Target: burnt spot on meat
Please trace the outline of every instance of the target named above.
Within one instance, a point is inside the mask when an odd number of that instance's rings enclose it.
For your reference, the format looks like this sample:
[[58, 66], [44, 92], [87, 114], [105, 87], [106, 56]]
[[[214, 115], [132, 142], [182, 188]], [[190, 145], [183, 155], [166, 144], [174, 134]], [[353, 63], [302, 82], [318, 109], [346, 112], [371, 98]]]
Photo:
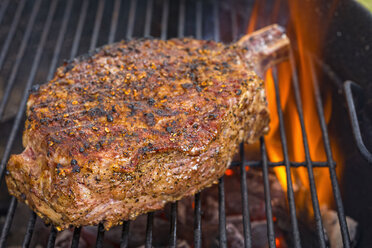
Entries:
[[151, 106], [153, 106], [155, 103], [155, 99], [153, 98], [149, 98], [148, 100], [148, 104]]
[[74, 167], [73, 165], [72, 172], [77, 173], [81, 172], [80, 171], [80, 167], [77, 165], [75, 165]]
[[136, 115], [137, 111], [140, 110], [141, 110], [141, 108], [138, 103], [130, 103], [130, 105], [129, 103], [127, 107], [131, 110], [131, 111], [129, 115], [130, 117]]
[[79, 150], [80, 153], [82, 153], [86, 150], [85, 149], [84, 147], [80, 147]]
[[95, 107], [95, 108], [90, 109], [88, 112], [91, 117], [100, 117], [105, 115], [106, 113], [103, 109], [99, 107]]
[[209, 114], [208, 117], [208, 119], [213, 120], [215, 120], [216, 119], [218, 115], [216, 114]]
[[154, 114], [150, 113], [144, 113], [144, 115], [147, 125], [152, 126], [154, 126], [156, 124], [155, 119], [155, 118]]
[[77, 160], [73, 159], [72, 159], [70, 163], [72, 166], [78, 165], [77, 164]]
[[113, 122], [113, 120], [114, 120], [112, 115], [111, 114], [107, 114], [107, 116], [106, 117], [108, 122]]
[[173, 128], [171, 126], [167, 126], [166, 129], [167, 132], [169, 133], [173, 133]]
[[193, 84], [191, 83], [183, 83], [185, 84], [181, 84], [182, 88], [186, 90], [192, 88], [193, 86]]

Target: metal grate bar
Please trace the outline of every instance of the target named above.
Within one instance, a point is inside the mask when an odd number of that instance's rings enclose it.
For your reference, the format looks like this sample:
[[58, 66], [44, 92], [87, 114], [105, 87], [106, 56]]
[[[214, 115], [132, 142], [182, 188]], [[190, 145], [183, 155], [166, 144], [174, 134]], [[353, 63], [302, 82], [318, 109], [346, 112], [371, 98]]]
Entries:
[[[87, 13], [88, 5], [89, 1], [88, 0], [84, 0], [83, 4], [82, 4], [78, 22], [78, 25], [75, 33], [71, 51], [70, 58], [71, 59], [72, 59], [76, 56], [82, 33], [83, 29], [83, 27]], [[71, 247], [78, 247], [79, 245], [80, 235], [82, 227], [75, 227], [71, 245]]]
[[352, 88], [356, 88], [361, 87], [351, 81], [345, 81], [344, 86], [345, 96], [347, 104], [349, 116], [351, 123], [353, 135], [355, 139], [356, 144], [359, 149], [360, 152], [367, 161], [371, 164], [372, 162], [372, 155], [365, 145], [362, 137], [359, 125], [356, 108], [355, 107], [354, 100], [352, 92]]
[[[227, 247], [227, 243], [226, 224], [225, 201], [224, 182], [224, 177], [221, 177], [219, 180], [218, 190], [219, 194], [219, 246], [222, 247]], [[214, 3], [213, 7], [214, 25], [214, 40], [218, 42], [220, 41], [219, 18], [219, 9], [218, 0], [215, 0]]]
[[178, 203], [176, 202], [171, 204], [171, 210], [170, 227], [170, 232], [169, 247], [171, 247], [175, 248], [177, 245], [177, 211]]
[[21, 62], [28, 43], [30, 37], [32, 33], [33, 26], [35, 22], [39, 8], [41, 4], [41, 0], [37, 0], [37, 1], [34, 6], [32, 11], [31, 16], [28, 22], [25, 33], [24, 35], [14, 63], [8, 82], [4, 91], [4, 94], [0, 104], [0, 121], [4, 113], [5, 108], [15, 81], [19, 67]]
[[301, 247], [301, 243], [296, 214], [296, 209], [294, 197], [293, 186], [291, 175], [290, 164], [289, 160], [287, 143], [284, 123], [283, 114], [281, 107], [281, 103], [276, 68], [273, 68], [274, 83], [275, 87], [276, 102], [279, 121], [279, 127], [282, 146], [284, 162], [286, 169], [287, 190], [287, 194], [288, 200], [290, 213], [292, 228], [293, 242], [295, 247]]
[[37, 216], [35, 215], [37, 214], [31, 211], [31, 215], [28, 223], [25, 235], [22, 245], [23, 248], [28, 248], [30, 244], [31, 240], [33, 234], [36, 221]]
[[115, 0], [115, 1], [113, 9], [113, 13], [111, 23], [109, 36], [108, 41], [109, 45], [110, 44], [114, 42], [117, 28], [119, 16], [120, 6], [121, 1], [119, 0]]
[[346, 221], [342, 200], [335, 169], [336, 165], [335, 160], [334, 162], [328, 134], [327, 125], [325, 121], [324, 114], [323, 105], [319, 88], [317, 78], [312, 60], [310, 60], [310, 67], [313, 84], [314, 88], [316, 105], [319, 118], [319, 121], [322, 131], [323, 140], [329, 166], [330, 177], [331, 179], [334, 196], [336, 206], [337, 210], [338, 216], [343, 242], [344, 248], [349, 248], [351, 245], [350, 238]]
[[202, 241], [201, 222], [201, 194], [200, 192], [196, 194], [195, 193], [195, 198], [194, 205], [195, 209], [194, 210], [194, 247], [196, 248], [200, 248], [202, 245]]
[[231, 7], [231, 24], [232, 22], [231, 29], [233, 42], [235, 42], [237, 40], [238, 36], [238, 29], [237, 16], [236, 7], [235, 5], [236, 1], [232, 1], [234, 2]]
[[[7, 141], [3, 157], [1, 161], [0, 168], [0, 182], [2, 181], [7, 161], [9, 157], [13, 143], [14, 141], [24, 113], [29, 91], [31, 87], [33, 81], [36, 74], [37, 68], [39, 64], [41, 55], [46, 39], [47, 35], [49, 32], [50, 27], [54, 13], [55, 9], [55, 4], [52, 4], [49, 10], [49, 14], [45, 23], [44, 30], [42, 34], [42, 38], [39, 44], [29, 77], [25, 87], [22, 100], [10, 133], [10, 135]], [[38, 9], [41, 1], [38, 1], [34, 8]]]
[[120, 248], [124, 248], [128, 247], [129, 233], [130, 225], [130, 221], [125, 221], [123, 224], [122, 234], [121, 239]]
[[133, 33], [134, 25], [136, 10], [136, 5], [137, 1], [135, 0], [131, 0], [130, 4], [130, 8], [128, 20], [128, 25], [126, 37], [128, 40], [132, 39]]
[[72, 239], [71, 248], [78, 248], [79, 246], [80, 235], [82, 228], [83, 227], [75, 227]]
[[226, 222], [225, 205], [225, 201], [224, 182], [224, 177], [221, 177], [219, 180], [218, 190], [219, 194], [219, 247], [227, 247], [227, 243], [226, 226]]
[[162, 21], [161, 19], [161, 39], [164, 40], [167, 38], [168, 21], [169, 15], [169, 0], [163, 0]]
[[65, 35], [67, 29], [67, 25], [71, 14], [72, 4], [73, 6], [73, 0], [68, 0], [65, 10], [62, 23], [59, 34], [58, 33], [57, 43], [56, 43], [54, 52], [52, 60], [50, 64], [49, 73], [48, 71], [47, 81], [51, 80], [54, 74], [54, 73], [57, 63], [61, 51], [62, 45]]
[[70, 59], [73, 59], [76, 55], [78, 51], [78, 48], [80, 41], [84, 25], [85, 20], [87, 13], [88, 8], [89, 0], [84, 0], [84, 1], [81, 8], [81, 13], [80, 13], [77, 27], [73, 42], [73, 44], [71, 50]]
[[220, 33], [219, 26], [220, 28], [219, 19], [219, 9], [218, 0], [214, 0], [213, 10], [214, 26], [214, 40], [217, 42], [221, 41], [220, 40]]
[[89, 50], [91, 51], [95, 49], [97, 45], [98, 37], [100, 28], [102, 21], [103, 13], [104, 9], [104, 5], [105, 1], [104, 0], [100, 0], [97, 9], [96, 18], [95, 20], [94, 27]]
[[9, 4], [10, 0], [5, 0], [1, 3], [0, 16], [0, 23], [2, 22], [4, 15], [5, 11], [7, 8]]
[[5, 41], [2, 48], [0, 55], [0, 69], [2, 68], [5, 58], [9, 50], [9, 47], [13, 38], [19, 22], [21, 18], [20, 18], [26, 2], [26, 0], [23, 0], [18, 4], [17, 9], [12, 22]]
[[183, 38], [184, 37], [185, 21], [185, 11], [186, 7], [185, 4], [185, 0], [181, 0], [180, 2], [179, 11], [178, 30], [178, 36], [179, 38]]
[[[255, 167], [260, 167], [262, 164], [262, 162], [260, 161], [244, 161], [244, 166]], [[276, 167], [285, 166], [285, 161], [273, 162], [268, 161], [268, 166], [269, 168]], [[290, 162], [290, 166], [294, 168], [301, 167], [306, 167], [308, 163], [304, 162]], [[313, 161], [312, 162], [313, 167], [328, 167], [328, 163], [327, 162]], [[235, 161], [236, 162], [232, 162], [231, 165], [232, 167], [241, 165], [241, 162]]]
[[261, 137], [260, 140], [261, 151], [262, 163], [262, 167], [264, 183], [265, 205], [266, 215], [267, 227], [268, 243], [270, 248], [275, 247], [276, 247], [275, 238], [274, 225], [273, 221], [272, 208], [271, 201], [270, 188], [268, 176], [268, 160], [266, 150], [265, 142], [263, 137]]
[[246, 168], [244, 165], [245, 156], [244, 149], [244, 145], [242, 142], [240, 145], [240, 156], [242, 163], [240, 164], [241, 182], [242, 203], [243, 224], [244, 244], [244, 248], [248, 248], [252, 247], [252, 238], [250, 220], [249, 210], [248, 199], [248, 195], [246, 177]]
[[196, 3], [196, 37], [197, 39], [201, 39], [202, 37], [202, 2], [203, 1], [199, 0]]
[[[1, 164], [0, 180], [2, 180], [5, 168], [6, 162], [10, 154], [10, 151], [14, 141], [17, 132], [24, 112], [29, 90], [34, 80], [40, 61], [41, 57], [44, 47], [51, 25], [56, 8], [57, 2], [53, 1], [50, 7], [46, 21], [44, 26], [43, 31], [36, 53], [34, 60], [26, 86], [24, 91], [22, 100], [11, 131], [6, 147]], [[36, 218], [36, 214], [32, 214], [29, 221], [29, 225], [27, 229], [28, 230], [26, 234], [24, 243], [27, 244], [31, 238], [35, 222], [31, 219]], [[12, 197], [12, 201], [15, 200], [15, 197]], [[12, 210], [11, 206], [8, 210]], [[2, 232], [4, 232], [5, 225]], [[11, 218], [10, 222], [13, 220]]]
[[153, 228], [153, 224], [154, 212], [149, 212], [151, 213], [148, 213], [147, 219], [146, 236], [145, 244], [145, 248], [152, 248], [152, 242]]
[[17, 205], [17, 201], [15, 197], [13, 196], [12, 195], [11, 199], [4, 225], [2, 229], [2, 232], [0, 238], [0, 247], [4, 247], [8, 233], [10, 229], [12, 221]]
[[145, 25], [144, 32], [144, 36], [146, 37], [150, 37], [151, 33], [150, 34], [151, 29], [151, 25], [152, 13], [153, 0], [149, 0], [147, 1], [146, 14]]
[[57, 231], [55, 227], [53, 226], [52, 225], [48, 240], [47, 247], [49, 248], [53, 248], [55, 246], [55, 242], [57, 234]]
[[294, 59], [292, 52], [290, 54], [290, 62], [292, 73], [292, 85], [294, 89], [294, 93], [297, 111], [299, 116], [300, 123], [302, 134], [304, 148], [309, 180], [311, 197], [312, 197], [312, 202], [314, 213], [314, 217], [318, 236], [319, 240], [319, 247], [326, 248], [326, 243], [324, 233], [323, 223], [322, 222], [317, 193], [314, 176], [313, 169], [313, 163], [310, 155], [309, 146], [304, 120], [303, 107], [301, 98], [300, 94], [300, 90], [296, 67]]
[[103, 247], [104, 235], [105, 231], [104, 226], [101, 222], [98, 226], [97, 234], [96, 245], [95, 247], [97, 248], [101, 248]]

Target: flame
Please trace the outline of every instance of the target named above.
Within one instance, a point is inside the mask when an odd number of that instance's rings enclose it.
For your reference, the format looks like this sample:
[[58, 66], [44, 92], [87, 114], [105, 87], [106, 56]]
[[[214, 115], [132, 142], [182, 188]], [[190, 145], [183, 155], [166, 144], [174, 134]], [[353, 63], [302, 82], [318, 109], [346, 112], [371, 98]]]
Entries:
[[281, 247], [281, 243], [279, 238], [275, 238], [275, 243], [277, 248], [280, 248]]
[[235, 172], [231, 169], [227, 169], [225, 172], [225, 175], [228, 176], [232, 176], [234, 173]]
[[[311, 71], [311, 62], [308, 56], [308, 50], [320, 56], [320, 40], [313, 37], [316, 32], [320, 34], [322, 30], [316, 30], [316, 25], [306, 19], [306, 15], [303, 15], [304, 5], [303, 1], [289, 0], [288, 4], [290, 11], [290, 21], [287, 30], [291, 30], [291, 40], [295, 41], [298, 48], [298, 61], [297, 66], [301, 97], [303, 108], [305, 127], [309, 145], [310, 157], [312, 161], [327, 161], [326, 154], [324, 148], [321, 128], [317, 111]], [[278, 79], [280, 95], [280, 106], [283, 112], [289, 155], [291, 161], [300, 162], [305, 162], [305, 154], [302, 136], [302, 132], [294, 94], [292, 84], [292, 74], [291, 67], [289, 62], [283, 62], [278, 67]], [[276, 99], [273, 75], [272, 71], [268, 70], [265, 76], [265, 82], [269, 108], [271, 116], [270, 131], [265, 137], [265, 140], [270, 161], [276, 162], [283, 161], [283, 153], [279, 128], [279, 120], [277, 112]], [[305, 207], [311, 216], [312, 214], [310, 188], [307, 167], [301, 167], [299, 168], [291, 168], [292, 181], [295, 192], [296, 204]], [[328, 168], [313, 168], [319, 203], [321, 207], [329, 207], [333, 204], [332, 189]], [[255, 30], [257, 26], [260, 9], [264, 8], [262, 1], [256, 1], [253, 10], [247, 31], [249, 33]], [[332, 114], [332, 92], [327, 90], [324, 94], [323, 105], [326, 123], [329, 124]], [[335, 141], [335, 137], [331, 136], [332, 152], [337, 165], [337, 171], [340, 177], [343, 159], [338, 145]], [[273, 168], [284, 190], [287, 190], [286, 168], [283, 166]], [[278, 4], [275, 4], [273, 9], [272, 18], [278, 15]]]

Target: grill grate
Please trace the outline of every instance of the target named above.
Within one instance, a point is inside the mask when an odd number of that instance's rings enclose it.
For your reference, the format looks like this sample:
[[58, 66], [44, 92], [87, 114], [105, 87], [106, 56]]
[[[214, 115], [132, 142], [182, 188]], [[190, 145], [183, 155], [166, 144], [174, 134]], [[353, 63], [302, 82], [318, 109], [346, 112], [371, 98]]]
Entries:
[[[12, 128], [7, 140], [0, 166], [0, 177], [2, 181], [9, 156], [22, 122], [29, 91], [42, 70], [43, 55], [48, 44], [51, 31], [59, 24], [57, 39], [48, 62], [47, 75], [42, 80], [50, 80], [57, 66], [63, 58], [75, 58], [86, 39], [84, 35], [88, 25], [92, 30], [88, 47], [93, 51], [101, 42], [101, 37], [106, 10], [111, 8], [109, 27], [104, 26], [109, 32], [103, 43], [110, 43], [123, 38], [131, 39], [139, 25], [143, 25], [143, 36], [153, 35], [164, 39], [175, 36], [183, 37], [192, 34], [197, 38], [212, 38], [217, 41], [222, 40], [220, 28], [226, 24], [222, 22], [220, 10], [225, 3], [217, 1], [155, 0], [140, 1], [132, 0], [123, 2], [119, 0], [107, 1], [99, 0], [97, 4], [87, 0], [77, 1], [68, 0], [64, 2], [55, 0], [51, 1], [38, 0], [32, 1], [32, 8], [28, 9], [25, 0], [14, 2], [2, 1], [0, 8], [0, 25], [7, 17], [10, 21], [7, 11], [10, 6], [16, 10], [1, 48], [0, 59], [1, 75], [6, 76], [5, 91], [1, 97], [0, 116], [3, 119], [22, 64], [27, 60], [25, 54], [30, 49], [30, 39], [38, 38], [38, 46], [32, 54], [32, 65], [24, 84], [23, 97], [19, 104]], [[307, 136], [305, 128], [299, 84], [294, 59], [291, 55], [293, 86], [298, 114], [300, 121], [306, 162], [293, 162], [289, 160], [285, 129], [280, 101], [277, 73], [274, 67], [274, 78], [277, 109], [280, 122], [280, 134], [284, 160], [279, 162], [270, 162], [267, 157], [264, 139], [260, 139], [261, 160], [246, 162], [242, 144], [240, 148], [241, 163], [235, 162], [231, 166], [240, 166], [241, 178], [241, 188], [244, 240], [245, 247], [252, 247], [252, 236], [249, 213], [249, 205], [245, 166], [261, 167], [263, 174], [269, 247], [276, 247], [272, 208], [268, 175], [269, 168], [277, 166], [285, 166], [288, 185], [287, 193], [294, 247], [301, 247], [301, 243], [291, 176], [291, 167], [306, 167], [308, 172], [316, 229], [320, 247], [326, 247], [326, 241], [317, 197], [313, 168], [328, 166], [343, 239], [344, 247], [350, 247], [350, 240], [335, 170], [336, 165], [332, 153], [323, 111], [323, 106], [317, 82], [317, 76], [313, 70], [311, 75], [314, 83], [316, 104], [328, 161], [311, 161]], [[236, 40], [245, 30], [252, 4], [244, 2], [243, 14], [235, 6], [231, 7], [230, 16], [232, 40]], [[223, 176], [218, 183], [219, 201], [219, 247], [227, 247], [224, 180]], [[202, 247], [201, 202], [202, 193], [197, 193], [195, 197], [194, 224], [194, 247]], [[16, 198], [12, 196], [0, 238], [0, 247], [4, 247], [10, 229], [17, 205]], [[12, 60], [9, 52], [17, 35], [17, 30], [23, 21], [27, 24], [10, 71], [7, 75], [3, 66]], [[169, 247], [177, 247], [177, 203], [172, 203], [171, 207]], [[28, 247], [32, 237], [37, 217], [35, 213], [31, 213], [22, 247]], [[145, 247], [152, 247], [154, 213], [149, 213], [147, 219]], [[172, 34], [170, 27], [171, 7], [176, 5], [178, 13], [177, 33]], [[130, 231], [130, 220], [123, 223], [121, 247], [127, 247]], [[96, 247], [102, 247], [105, 232], [101, 223], [98, 228]], [[53, 247], [58, 234], [55, 228], [51, 227], [48, 243], [48, 247]], [[81, 228], [75, 228], [71, 247], [78, 247]], [[67, 36], [72, 42], [68, 57], [63, 46]], [[161, 10], [160, 22], [154, 26], [154, 21], [160, 13], [155, 13], [155, 8]], [[47, 15], [45, 20], [38, 19], [38, 14], [47, 9]], [[78, 15], [76, 29], [70, 20], [72, 15]], [[92, 28], [86, 19], [89, 15], [95, 16]], [[41, 33], [34, 34], [35, 24], [43, 27]], [[145, 17], [141, 24], [141, 13]], [[213, 34], [209, 36], [211, 29]]]

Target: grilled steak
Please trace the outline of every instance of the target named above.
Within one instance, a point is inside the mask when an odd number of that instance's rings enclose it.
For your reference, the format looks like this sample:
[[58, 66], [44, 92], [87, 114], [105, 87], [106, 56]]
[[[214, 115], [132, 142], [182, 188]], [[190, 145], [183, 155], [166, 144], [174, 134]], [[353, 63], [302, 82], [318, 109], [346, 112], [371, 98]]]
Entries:
[[40, 87], [33, 87], [27, 105], [27, 119], [23, 136], [24, 152], [18, 155], [12, 155], [7, 166], [6, 180], [10, 193], [28, 205], [44, 220], [53, 224], [60, 230], [70, 226], [94, 225], [103, 222], [106, 229], [144, 213], [162, 208], [165, 204], [193, 194], [217, 182], [229, 165], [239, 143], [243, 141], [252, 142], [268, 131], [269, 115], [266, 102], [263, 82], [255, 71], [261, 72], [272, 62], [284, 56], [288, 42], [279, 26], [272, 26], [241, 39], [238, 43], [229, 45], [208, 41], [189, 39], [155, 40], [143, 39], [107, 45], [91, 54], [77, 58], [58, 68], [53, 79]]

